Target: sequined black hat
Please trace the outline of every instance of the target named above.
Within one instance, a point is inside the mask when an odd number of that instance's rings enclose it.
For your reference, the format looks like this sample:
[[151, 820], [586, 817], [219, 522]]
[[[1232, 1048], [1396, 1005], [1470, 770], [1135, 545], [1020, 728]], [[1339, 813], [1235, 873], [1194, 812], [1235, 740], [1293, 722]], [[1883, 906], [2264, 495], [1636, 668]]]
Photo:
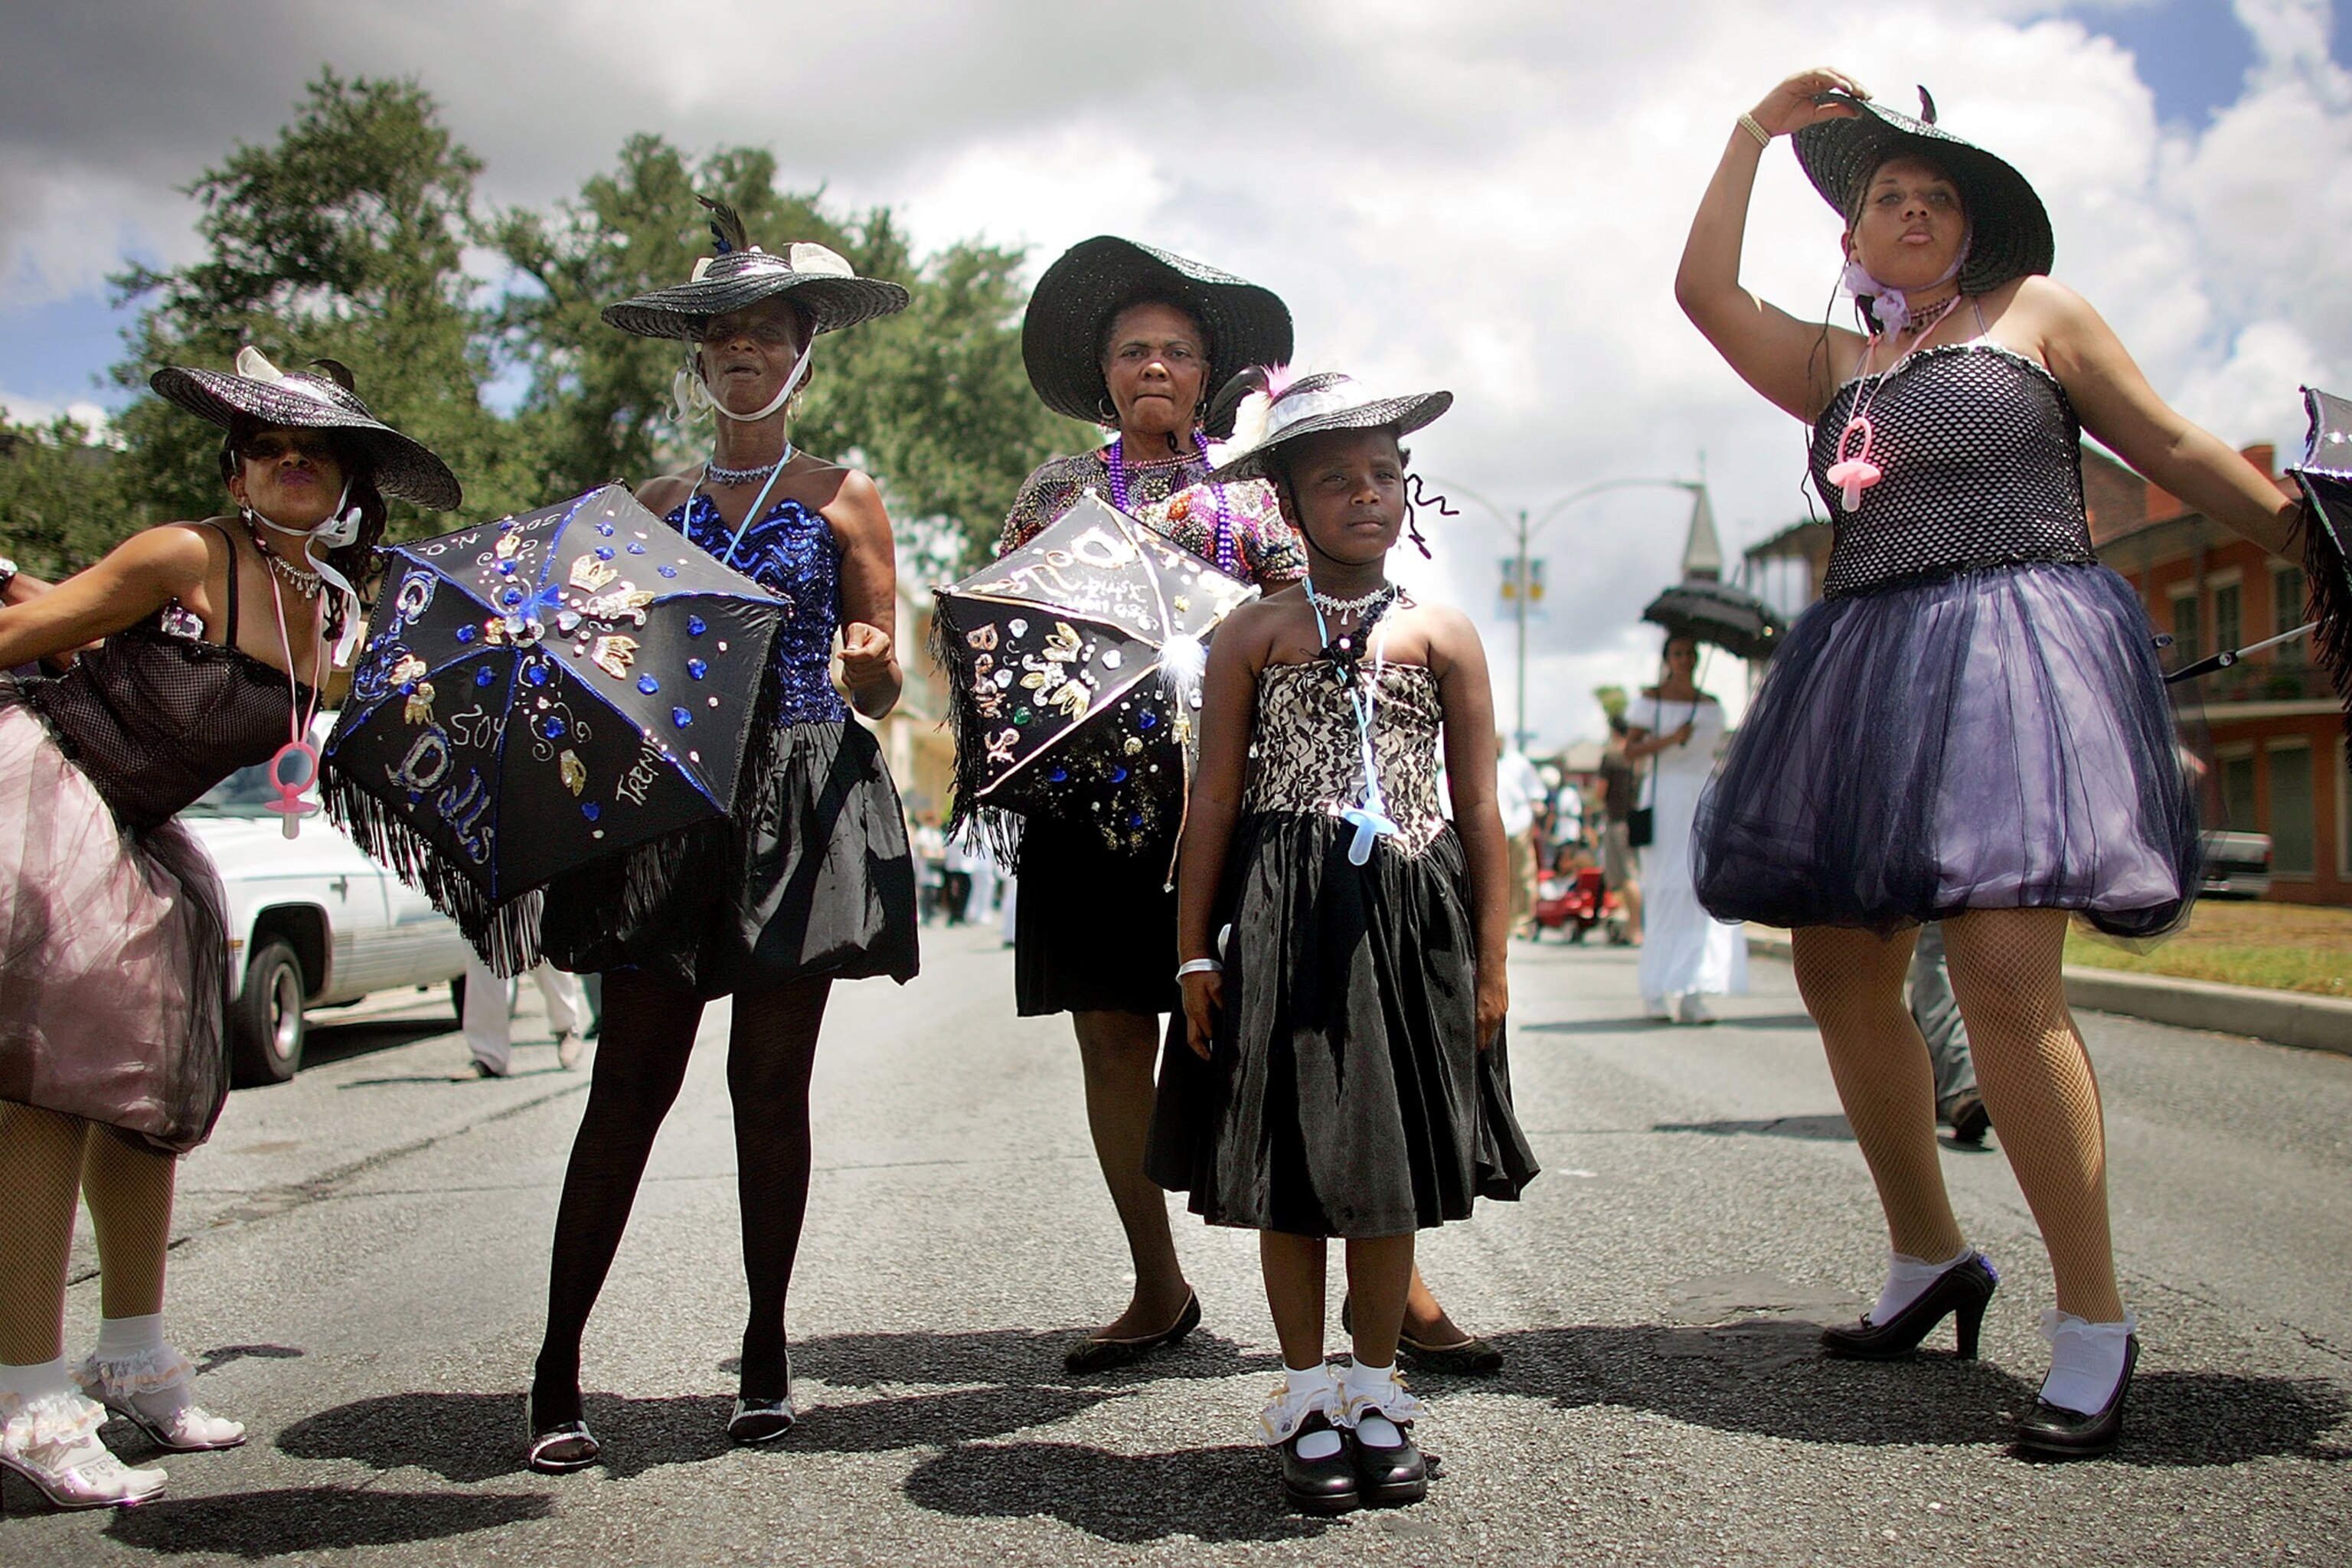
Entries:
[[1959, 189], [1969, 226], [1969, 249], [1958, 276], [1962, 291], [1979, 295], [2022, 276], [2048, 274], [2054, 259], [2054, 238], [2046, 208], [2028, 181], [2011, 163], [1937, 127], [1935, 102], [1923, 86], [1918, 90], [1922, 113], [1917, 120], [1871, 100], [1834, 92], [1821, 97], [1857, 110], [1855, 116], [1817, 121], [1794, 132], [1798, 162], [1816, 188], [1844, 220], [1851, 222], [1869, 181], [1889, 159], [1916, 155], [1946, 170]]
[[[1111, 401], [1101, 363], [1103, 336], [1114, 313], [1142, 299], [1163, 297], [1192, 314], [1207, 339], [1210, 388], [1244, 365], [1284, 363], [1292, 355], [1293, 328], [1287, 307], [1272, 290], [1187, 258], [1117, 237], [1102, 236], [1079, 242], [1048, 267], [1033, 291], [1023, 326], [1023, 355], [1032, 385], [1049, 409], [1075, 419], [1103, 425]], [[1207, 434], [1220, 437], [1225, 430], [1212, 424]]]
[[1205, 482], [1220, 484], [1270, 476], [1275, 453], [1281, 446], [1305, 437], [1329, 431], [1390, 429], [1401, 437], [1431, 424], [1449, 408], [1454, 399], [1448, 390], [1381, 398], [1349, 376], [1324, 372], [1285, 382], [1281, 372], [1260, 369], [1242, 373], [1255, 383], [1237, 399], [1232, 385], [1217, 398], [1221, 408], [1231, 406], [1234, 439]]
[[741, 310], [783, 292], [808, 316], [815, 333], [835, 331], [901, 310], [909, 304], [909, 292], [897, 282], [857, 277], [847, 260], [824, 246], [799, 241], [772, 255], [750, 243], [739, 215], [725, 204], [697, 197], [712, 215], [711, 229], [718, 255], [698, 262], [690, 280], [606, 306], [600, 314], [608, 324], [639, 336], [698, 341], [711, 317]]
[[404, 499], [429, 511], [453, 511], [461, 505], [462, 489], [448, 466], [426, 447], [375, 419], [353, 390], [334, 377], [347, 373], [329, 361], [315, 362], [331, 374], [280, 370], [250, 345], [239, 352], [234, 374], [188, 367], [165, 367], [154, 373], [149, 384], [159, 395], [226, 428], [239, 413], [273, 426], [336, 429], [366, 455], [376, 489], [384, 496]]

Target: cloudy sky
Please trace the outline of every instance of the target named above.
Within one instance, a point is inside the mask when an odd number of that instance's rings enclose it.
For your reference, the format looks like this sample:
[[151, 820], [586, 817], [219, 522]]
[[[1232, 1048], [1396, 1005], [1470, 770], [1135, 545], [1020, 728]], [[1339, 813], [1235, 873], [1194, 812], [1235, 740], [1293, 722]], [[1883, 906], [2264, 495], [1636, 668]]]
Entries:
[[[1706, 473], [1732, 552], [1802, 516], [1801, 428], [1743, 389], [1675, 310], [1669, 281], [1689, 214], [1736, 117], [1790, 68], [1827, 62], [1900, 103], [1925, 79], [1950, 128], [2011, 157], [2042, 192], [2058, 232], [2057, 275], [2096, 303], [2175, 405], [2234, 443], [2299, 438], [2298, 383], [2352, 384], [2352, 72], [2330, 0], [1889, 0], [1823, 9], [1729, 0], [1655, 0], [1640, 7], [1528, 0], [1202, 0], [1191, 7], [1108, 0], [764, 0], [656, 5], [606, 0], [5, 0], [7, 47], [0, 58], [0, 402], [21, 418], [111, 395], [96, 379], [121, 347], [102, 279], [128, 258], [174, 263], [195, 254], [184, 184], [237, 140], [268, 141], [317, 68], [420, 79], [486, 164], [488, 202], [544, 204], [573, 189], [640, 129], [697, 150], [739, 142], [772, 145], [791, 184], [898, 209], [924, 246], [970, 235], [1033, 247], [1033, 267], [1084, 236], [1115, 231], [1199, 257], [1277, 289], [1297, 314], [1302, 360], [1404, 387], [1450, 386], [1457, 410], [1416, 440], [1417, 465], [1465, 500], [1422, 581], [1488, 618], [1502, 708], [1511, 704], [1509, 626], [1493, 613], [1503, 533], [1465, 494], [1533, 510], [1601, 479]], [[1552, 742], [1598, 729], [1591, 686], [1647, 675], [1656, 646], [1634, 617], [1675, 568], [1689, 509], [1681, 492], [1630, 488], [1562, 511], [1539, 540], [1554, 601], [1530, 637], [1529, 723]], [[1780, 143], [1766, 157], [1748, 248], [1750, 282], [1800, 314], [1824, 310], [1835, 273], [1835, 225]], [[1738, 666], [1709, 672], [1728, 695]]]

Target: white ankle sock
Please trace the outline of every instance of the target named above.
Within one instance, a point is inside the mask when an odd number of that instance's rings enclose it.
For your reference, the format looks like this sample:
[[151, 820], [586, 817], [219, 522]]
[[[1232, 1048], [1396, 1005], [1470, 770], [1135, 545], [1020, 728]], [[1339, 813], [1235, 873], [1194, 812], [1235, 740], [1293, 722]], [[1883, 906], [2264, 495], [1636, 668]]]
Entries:
[[2041, 1400], [2057, 1408], [2085, 1415], [2096, 1414], [2107, 1405], [2123, 1375], [2127, 1338], [2137, 1331], [2137, 1316], [2127, 1312], [2120, 1322], [2095, 1323], [2053, 1308], [2044, 1312], [2040, 1331], [2053, 1344], [2053, 1364], [2040, 1393]]
[[162, 1349], [164, 1343], [163, 1314], [157, 1313], [132, 1317], [101, 1319], [97, 1347], [99, 1355], [117, 1358]]
[[[1360, 1394], [1376, 1399], [1385, 1396], [1394, 1385], [1394, 1365], [1372, 1367], [1352, 1360], [1341, 1377], [1343, 1394]], [[1387, 1448], [1399, 1447], [1404, 1439], [1401, 1431], [1386, 1415], [1374, 1412], [1360, 1413], [1354, 1429], [1359, 1441], [1370, 1447]]]
[[[1311, 1368], [1302, 1369], [1286, 1367], [1286, 1391], [1295, 1397], [1327, 1390], [1338, 1393], [1338, 1384], [1327, 1363], [1318, 1363]], [[1308, 1434], [1296, 1439], [1297, 1453], [1301, 1458], [1312, 1461], [1328, 1458], [1339, 1453], [1343, 1446], [1338, 1432], [1326, 1430]]]
[[14, 1395], [28, 1403], [57, 1394], [79, 1394], [65, 1360], [61, 1357], [51, 1362], [22, 1365], [0, 1363], [0, 1395]]
[[1958, 1253], [1942, 1262], [1933, 1262], [1900, 1253], [1891, 1252], [1888, 1276], [1879, 1298], [1868, 1317], [1874, 1326], [1884, 1327], [1924, 1294], [1941, 1276], [1970, 1257], [1973, 1249], [1965, 1244]]

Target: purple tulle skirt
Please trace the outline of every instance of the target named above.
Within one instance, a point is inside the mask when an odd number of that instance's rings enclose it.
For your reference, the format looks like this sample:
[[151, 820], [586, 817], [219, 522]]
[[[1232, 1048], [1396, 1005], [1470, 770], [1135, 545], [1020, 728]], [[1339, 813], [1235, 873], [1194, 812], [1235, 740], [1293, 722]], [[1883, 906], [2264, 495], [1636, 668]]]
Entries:
[[229, 1088], [223, 1035], [226, 972], [224, 895], [208, 857], [191, 834], [176, 821], [139, 836], [123, 830], [86, 774], [67, 758], [40, 719], [16, 699], [13, 683], [0, 675], [0, 1099], [97, 1121], [176, 1153], [194, 1148], [208, 1135]]
[[1700, 805], [1694, 850], [1700, 900], [1717, 917], [1793, 927], [1827, 924], [1888, 931], [1980, 908], [2058, 908], [2082, 911], [2100, 931], [2132, 938], [2162, 935], [2184, 918], [2200, 879], [2199, 810], [2157, 663], [2152, 631], [2136, 593], [2113, 571], [2095, 565], [2035, 564], [1984, 570], [1822, 601], [1793, 626]]

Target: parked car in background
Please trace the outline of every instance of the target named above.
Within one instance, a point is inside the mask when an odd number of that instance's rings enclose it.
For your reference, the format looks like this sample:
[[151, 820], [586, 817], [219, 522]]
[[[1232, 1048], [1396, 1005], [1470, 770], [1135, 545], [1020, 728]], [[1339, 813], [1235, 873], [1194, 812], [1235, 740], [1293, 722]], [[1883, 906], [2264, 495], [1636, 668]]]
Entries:
[[[276, 796], [266, 765], [239, 771], [186, 809], [181, 816], [210, 855], [226, 888], [232, 1000], [227, 1022], [234, 1082], [242, 1085], [284, 1082], [302, 1065], [307, 1010], [357, 1003], [373, 993], [462, 980], [467, 948], [455, 924], [434, 910], [425, 896], [367, 857], [321, 814], [304, 817], [299, 837], [287, 839], [278, 816], [264, 808]], [[322, 739], [329, 721], [322, 714], [317, 733]]]
[[2200, 894], [2207, 897], [2256, 899], [2263, 897], [2270, 889], [2272, 846], [2268, 835], [2212, 829], [2202, 834], [2204, 866]]

